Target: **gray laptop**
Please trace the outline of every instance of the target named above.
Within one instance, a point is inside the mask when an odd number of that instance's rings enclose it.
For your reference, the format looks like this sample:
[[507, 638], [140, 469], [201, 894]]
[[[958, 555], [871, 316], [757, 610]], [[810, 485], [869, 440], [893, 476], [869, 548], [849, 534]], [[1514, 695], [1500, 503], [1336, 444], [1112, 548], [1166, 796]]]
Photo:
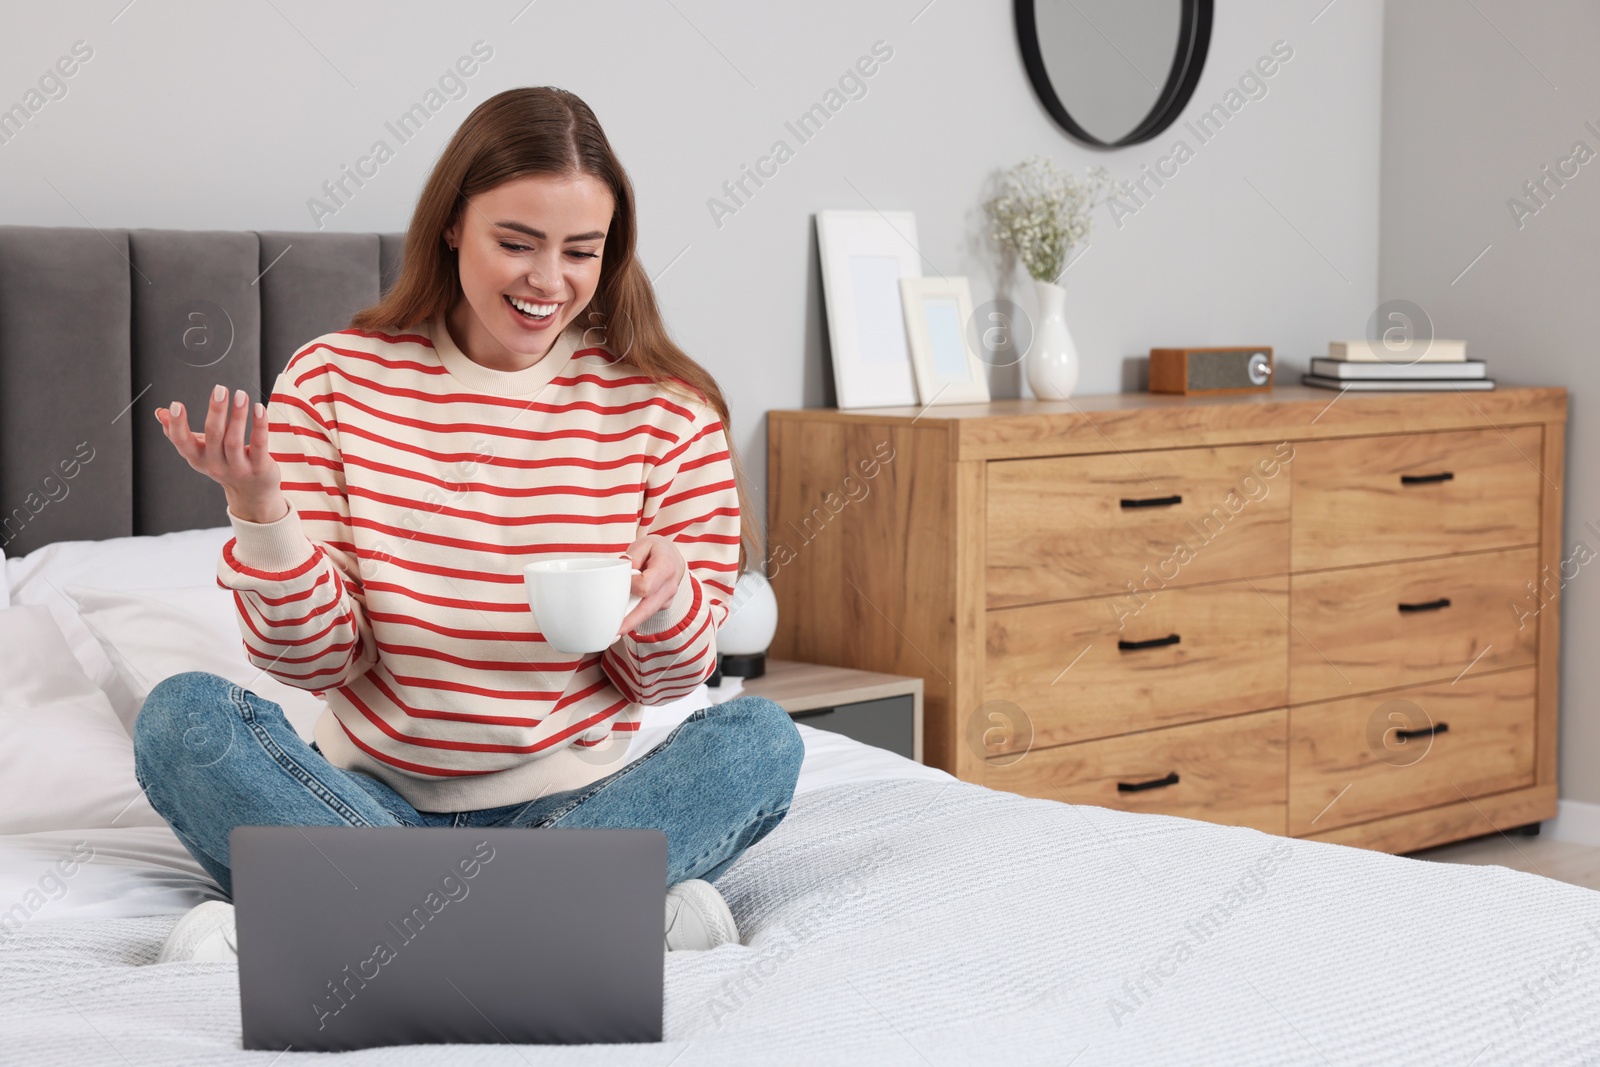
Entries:
[[582, 1043], [659, 1042], [663, 1037], [664, 919], [667, 843], [664, 832], [648, 829], [242, 826], [230, 833], [244, 1049], [333, 1051], [416, 1043]]

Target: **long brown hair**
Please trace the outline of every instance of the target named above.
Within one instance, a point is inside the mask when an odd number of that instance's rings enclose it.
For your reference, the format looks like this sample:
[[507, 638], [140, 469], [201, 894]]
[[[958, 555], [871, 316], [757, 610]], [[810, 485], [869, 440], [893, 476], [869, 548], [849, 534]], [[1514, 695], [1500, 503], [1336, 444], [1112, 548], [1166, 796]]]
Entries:
[[575, 93], [547, 86], [510, 89], [485, 100], [465, 119], [438, 160], [420, 196], [406, 235], [401, 273], [379, 302], [358, 312], [350, 321], [353, 329], [399, 331], [414, 328], [427, 318], [439, 323], [463, 295], [455, 256], [447, 254], [444, 235], [470, 198], [512, 179], [534, 174], [564, 177], [585, 173], [603, 182], [614, 196], [614, 215], [606, 237], [598, 286], [586, 311], [587, 321], [603, 329], [607, 350], [623, 358], [657, 384], [715, 409], [723, 424], [741, 515], [740, 573], [763, 555], [743, 472], [734, 448], [728, 406], [715, 378], [672, 342], [662, 320], [650, 280], [635, 255], [636, 229], [634, 198], [630, 182], [593, 112]]

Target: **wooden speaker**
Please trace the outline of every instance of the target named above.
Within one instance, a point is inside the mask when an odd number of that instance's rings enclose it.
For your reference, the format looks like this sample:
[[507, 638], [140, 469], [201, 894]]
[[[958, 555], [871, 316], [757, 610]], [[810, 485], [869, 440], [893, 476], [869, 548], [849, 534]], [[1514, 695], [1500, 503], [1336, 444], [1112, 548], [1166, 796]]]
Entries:
[[1153, 393], [1191, 394], [1196, 393], [1215, 394], [1265, 392], [1270, 390], [1273, 370], [1272, 348], [1268, 346], [1244, 347], [1231, 346], [1204, 348], [1168, 348], [1150, 349], [1149, 391]]

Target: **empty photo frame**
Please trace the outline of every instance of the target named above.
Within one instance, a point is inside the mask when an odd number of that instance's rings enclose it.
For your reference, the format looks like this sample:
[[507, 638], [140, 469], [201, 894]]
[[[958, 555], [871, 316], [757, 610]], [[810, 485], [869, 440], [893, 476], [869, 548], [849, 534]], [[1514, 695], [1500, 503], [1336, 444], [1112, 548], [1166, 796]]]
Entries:
[[909, 212], [832, 210], [817, 212], [816, 220], [827, 323], [838, 408], [913, 405], [918, 398], [905, 329], [899, 279], [921, 275], [914, 214]]
[[989, 403], [990, 397], [984, 364], [966, 341], [973, 311], [966, 277], [904, 277], [899, 280], [906, 329], [917, 386], [923, 404]]

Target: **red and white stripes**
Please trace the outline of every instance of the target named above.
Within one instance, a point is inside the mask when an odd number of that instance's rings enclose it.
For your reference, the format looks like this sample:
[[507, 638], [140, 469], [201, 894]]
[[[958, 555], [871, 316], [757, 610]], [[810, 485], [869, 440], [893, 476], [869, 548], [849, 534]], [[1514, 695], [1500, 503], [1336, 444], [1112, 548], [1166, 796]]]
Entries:
[[[285, 683], [323, 695], [330, 709], [315, 726], [319, 747], [335, 765], [379, 776], [421, 811], [456, 811], [501, 806], [584, 785], [623, 765], [583, 756], [613, 734], [622, 742], [638, 728], [639, 708], [690, 694], [714, 669], [716, 628], [726, 617], [736, 577], [740, 514], [724, 428], [712, 407], [661, 387], [569, 327], [537, 365], [518, 372], [495, 371], [467, 360], [445, 331], [426, 325], [405, 334], [348, 331], [322, 336], [297, 352], [276, 382], [268, 407], [269, 438], [291, 512], [275, 523], [251, 523], [229, 513], [235, 532], [219, 559], [217, 581], [233, 591], [243, 643], [251, 661]], [[556, 555], [618, 556], [646, 533], [671, 538], [689, 565], [671, 603], [602, 653], [574, 656], [551, 650], [535, 627], [523, 587], [523, 564]]]

